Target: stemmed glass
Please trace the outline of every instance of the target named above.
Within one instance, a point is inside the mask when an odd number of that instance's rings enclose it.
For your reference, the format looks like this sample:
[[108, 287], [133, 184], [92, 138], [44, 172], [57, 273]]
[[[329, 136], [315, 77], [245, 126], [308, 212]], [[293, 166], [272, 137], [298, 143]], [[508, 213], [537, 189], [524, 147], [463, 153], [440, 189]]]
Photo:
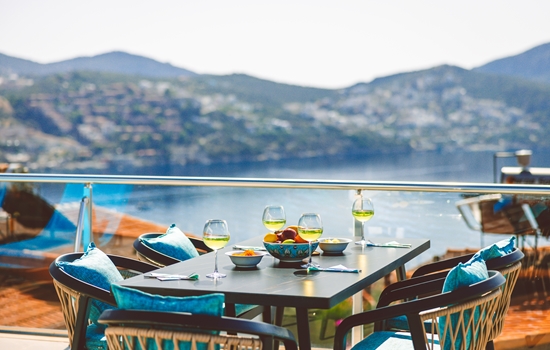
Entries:
[[269, 205], [265, 207], [262, 218], [262, 221], [264, 225], [269, 231], [274, 232], [282, 228], [286, 223], [286, 219], [285, 212], [283, 206], [273, 205]]
[[226, 277], [226, 275], [218, 272], [217, 260], [217, 256], [218, 250], [226, 246], [230, 239], [230, 235], [227, 224], [226, 220], [215, 219], [211, 219], [213, 220], [208, 220], [205, 224], [203, 232], [203, 240], [206, 246], [207, 246], [215, 251], [215, 268], [213, 273], [206, 275], [206, 277], [215, 279], [222, 278]]
[[323, 232], [323, 227], [320, 215], [313, 213], [304, 213], [300, 218], [298, 222], [298, 233], [301, 238], [309, 242], [309, 260], [307, 264], [300, 266], [304, 268], [316, 267], [320, 265], [312, 263], [312, 241], [319, 239]]
[[355, 200], [352, 206], [352, 214], [355, 219], [361, 222], [361, 240], [354, 243], [354, 244], [365, 246], [367, 242], [364, 235], [364, 223], [370, 220], [374, 215], [374, 207], [371, 199], [361, 196]]

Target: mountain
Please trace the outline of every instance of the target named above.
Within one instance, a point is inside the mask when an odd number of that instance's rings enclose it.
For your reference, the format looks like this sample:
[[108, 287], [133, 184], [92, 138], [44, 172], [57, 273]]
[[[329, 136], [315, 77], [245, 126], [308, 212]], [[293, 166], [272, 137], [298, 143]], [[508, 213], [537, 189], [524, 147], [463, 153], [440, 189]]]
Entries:
[[547, 43], [533, 48], [521, 54], [496, 60], [474, 69], [474, 71], [497, 74], [517, 77], [549, 83], [550, 83], [550, 43]]
[[149, 58], [130, 54], [123, 52], [111, 52], [91, 57], [80, 57], [68, 60], [46, 64], [42, 64], [31, 61], [0, 54], [0, 74], [16, 73], [20, 75], [46, 75], [76, 71], [88, 71], [134, 75], [153, 78], [174, 78], [182, 76], [196, 76], [197, 74], [191, 71], [181, 68], [173, 66], [168, 63], [162, 63]]

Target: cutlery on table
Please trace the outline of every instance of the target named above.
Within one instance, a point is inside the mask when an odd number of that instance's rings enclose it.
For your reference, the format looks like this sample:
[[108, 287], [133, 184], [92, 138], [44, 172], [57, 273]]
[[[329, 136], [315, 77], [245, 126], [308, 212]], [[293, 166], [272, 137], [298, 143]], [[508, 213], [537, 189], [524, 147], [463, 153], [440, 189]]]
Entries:
[[233, 249], [238, 250], [247, 250], [262, 251], [266, 251], [266, 248], [264, 247], [246, 246], [239, 245], [235, 245], [234, 247], [233, 245]]
[[411, 248], [412, 246], [412, 244], [407, 244], [399, 243], [395, 241], [393, 241], [385, 243], [375, 243], [369, 240], [367, 240], [366, 246], [377, 247], [384, 247], [403, 248]]
[[348, 268], [342, 265], [339, 265], [335, 266], [326, 268], [313, 266], [307, 268], [308, 271], [317, 271], [336, 272], [357, 273], [361, 272], [361, 270], [359, 269]]
[[162, 281], [175, 280], [196, 280], [199, 278], [198, 274], [194, 273], [187, 275], [172, 274], [156, 273], [151, 272], [151, 273], [144, 274], [144, 277], [149, 278], [155, 278]]

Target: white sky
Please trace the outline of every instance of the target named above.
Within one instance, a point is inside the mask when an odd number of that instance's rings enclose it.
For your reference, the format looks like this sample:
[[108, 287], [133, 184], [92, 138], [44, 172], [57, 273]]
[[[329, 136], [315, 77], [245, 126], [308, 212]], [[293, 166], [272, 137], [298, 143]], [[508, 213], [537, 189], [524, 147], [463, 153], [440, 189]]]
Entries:
[[499, 58], [517, 54], [550, 41], [550, 0], [388, 0], [384, 1], [354, 0], [327, 1], [323, 0], [202, 0], [198, 1], [176, 0], [0, 0], [0, 53], [43, 63], [49, 63], [81, 56], [91, 56], [117, 50], [148, 57], [199, 73], [212, 74], [244, 73], [257, 77], [290, 84], [331, 88], [339, 88], [391, 74], [427, 68], [442, 64], [450, 64], [469, 69]]

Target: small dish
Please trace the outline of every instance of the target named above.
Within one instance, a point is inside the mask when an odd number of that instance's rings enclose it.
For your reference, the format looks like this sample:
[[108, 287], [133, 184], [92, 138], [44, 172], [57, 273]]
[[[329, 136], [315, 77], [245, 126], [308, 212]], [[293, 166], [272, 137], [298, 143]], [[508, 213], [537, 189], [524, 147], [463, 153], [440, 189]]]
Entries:
[[245, 251], [240, 250], [227, 252], [225, 254], [229, 256], [231, 260], [237, 267], [244, 268], [254, 268], [262, 259], [264, 255], [267, 255], [267, 252], [259, 251], [254, 251], [254, 255], [235, 255], [238, 254], [243, 254]]
[[347, 238], [334, 238], [330, 237], [328, 238], [324, 238], [319, 240], [319, 246], [324, 253], [329, 254], [340, 254], [346, 249], [348, 245], [352, 240]]

